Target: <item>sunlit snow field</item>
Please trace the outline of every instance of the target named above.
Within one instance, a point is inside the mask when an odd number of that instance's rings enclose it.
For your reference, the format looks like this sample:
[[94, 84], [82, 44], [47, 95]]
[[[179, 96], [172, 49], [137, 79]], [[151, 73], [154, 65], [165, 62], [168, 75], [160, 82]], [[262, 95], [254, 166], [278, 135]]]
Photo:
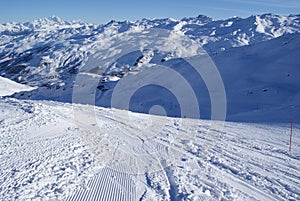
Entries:
[[[300, 115], [299, 71], [300, 15], [281, 16], [273, 14], [263, 14], [242, 19], [237, 17], [215, 21], [205, 16], [180, 19], [145, 19], [134, 22], [127, 21], [121, 22], [112, 21], [105, 25], [94, 25], [78, 21], [67, 22], [57, 17], [47, 18], [26, 23], [7, 23], [0, 26], [0, 200], [142, 200], [292, 200], [300, 200]], [[194, 120], [181, 111], [196, 115]], [[144, 87], [149, 80], [153, 81], [149, 88]], [[174, 96], [170, 92], [177, 91], [180, 96]], [[163, 105], [165, 115], [153, 115], [160, 114]], [[196, 55], [198, 60], [188, 60]], [[114, 94], [118, 97], [114, 106]], [[291, 126], [293, 135], [290, 139]], [[186, 106], [184, 111], [180, 106]]]
[[[72, 105], [48, 101], [22, 101], [14, 99], [1, 99], [1, 113], [0, 120], [1, 136], [0, 145], [1, 200], [63, 200], [67, 198], [71, 200], [174, 200], [234, 200], [298, 200], [300, 195], [299, 182], [300, 149], [299, 124], [295, 124], [292, 151], [288, 152], [289, 144], [289, 124], [255, 124], [226, 122], [223, 130], [210, 130], [211, 121], [205, 120], [190, 120], [183, 122], [175, 118], [166, 118], [164, 129], [154, 129], [160, 124], [162, 116], [151, 116], [152, 124], [146, 131], [153, 136], [147, 136], [143, 139], [137, 139], [135, 135], [146, 136], [138, 130], [133, 133], [127, 128], [132, 126], [120, 118], [115, 119], [122, 111], [101, 108], [89, 106], [77, 106], [87, 112], [87, 107], [91, 107], [95, 112], [97, 123], [82, 127], [74, 118]], [[144, 122], [144, 114], [136, 114], [135, 126]], [[86, 130], [88, 126], [96, 128]]]

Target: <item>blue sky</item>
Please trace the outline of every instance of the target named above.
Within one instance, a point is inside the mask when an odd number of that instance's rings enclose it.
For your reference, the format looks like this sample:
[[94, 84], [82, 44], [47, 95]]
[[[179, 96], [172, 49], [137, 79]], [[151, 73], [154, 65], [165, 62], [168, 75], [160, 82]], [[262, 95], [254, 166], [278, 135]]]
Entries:
[[19, 0], [6, 0], [1, 2], [0, 13], [0, 23], [13, 22], [25, 22], [35, 19], [53, 16], [58, 16], [66, 20], [72, 20], [81, 19], [86, 22], [102, 24], [114, 19], [120, 21], [127, 20], [135, 20], [145, 18], [163, 18], [172, 17], [176, 19], [180, 19], [186, 16], [190, 17], [202, 14], [209, 16], [215, 19], [226, 18], [233, 16], [247, 17], [252, 14], [273, 13], [286, 15], [291, 14], [300, 14], [300, 0], [180, 0], [108, 0], [104, 1], [90, 0]]

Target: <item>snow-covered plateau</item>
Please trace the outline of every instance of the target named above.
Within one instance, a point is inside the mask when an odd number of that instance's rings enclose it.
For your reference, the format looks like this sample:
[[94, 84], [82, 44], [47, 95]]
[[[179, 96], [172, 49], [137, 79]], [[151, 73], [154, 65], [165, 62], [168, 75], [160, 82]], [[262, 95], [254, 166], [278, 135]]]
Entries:
[[57, 17], [47, 18], [24, 23], [7, 23], [0, 26], [0, 200], [175, 200], [300, 200], [300, 59], [300, 15], [283, 16], [272, 14], [263, 14], [242, 19], [237, 17], [221, 20], [215, 20], [202, 15], [193, 18], [173, 19], [143, 19], [138, 21], [110, 22], [104, 25], [96, 25], [78, 21], [67, 22]]

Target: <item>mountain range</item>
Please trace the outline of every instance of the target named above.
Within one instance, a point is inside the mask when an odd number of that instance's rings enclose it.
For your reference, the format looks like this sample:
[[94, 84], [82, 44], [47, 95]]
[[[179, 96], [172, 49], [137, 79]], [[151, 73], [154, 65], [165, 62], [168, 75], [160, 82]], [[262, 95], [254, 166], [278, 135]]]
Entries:
[[[169, 49], [164, 52], [158, 50], [146, 49], [133, 51], [105, 65], [99, 66], [95, 60], [91, 67], [88, 63], [89, 58], [99, 51], [104, 54], [106, 50], [120, 51], [122, 44], [127, 43], [130, 34], [139, 39], [145, 30], [154, 29], [170, 32], [182, 33], [207, 53], [216, 66], [222, 78], [226, 92], [227, 102], [227, 120], [242, 121], [287, 121], [291, 116], [299, 114], [299, 76], [299, 62], [296, 55], [300, 55], [299, 45], [300, 39], [300, 15], [294, 15], [284, 16], [272, 14], [264, 14], [244, 18], [234, 17], [224, 20], [217, 20], [201, 15], [197, 17], [185, 18], [178, 20], [170, 18], [164, 19], [144, 19], [136, 21], [125, 21], [121, 22], [113, 21], [103, 25], [90, 24], [80, 21], [65, 21], [56, 16], [24, 23], [8, 23], [0, 25], [0, 76], [37, 88], [33, 91], [15, 93], [13, 97], [29, 99], [41, 99], [72, 102], [74, 83], [78, 74], [84, 74], [98, 80], [97, 86], [85, 86], [84, 90], [95, 93], [95, 105], [110, 107], [113, 90], [121, 78], [144, 71], [144, 66], [155, 66], [164, 65], [176, 70], [189, 82], [195, 92], [201, 112], [201, 118], [208, 119], [211, 115], [211, 101], [209, 97], [210, 92], [201, 78], [194, 73], [180, 58], [177, 51]], [[151, 105], [164, 105], [168, 116], [182, 116], [177, 108], [178, 104], [167, 92], [156, 87], [150, 87], [135, 96], [131, 103], [130, 110], [137, 112], [148, 113]], [[164, 42], [164, 38], [157, 37], [158, 42]], [[183, 54], [190, 54], [188, 47]], [[104, 57], [99, 56], [99, 64]], [[141, 41], [128, 41], [133, 43]]]

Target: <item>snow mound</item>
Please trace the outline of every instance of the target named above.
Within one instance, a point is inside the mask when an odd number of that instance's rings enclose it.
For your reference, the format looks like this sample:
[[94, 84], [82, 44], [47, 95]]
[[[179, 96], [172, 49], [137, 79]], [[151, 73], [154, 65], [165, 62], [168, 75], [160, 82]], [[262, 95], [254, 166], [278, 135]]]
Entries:
[[6, 78], [0, 77], [0, 96], [8, 96], [18, 92], [25, 91], [30, 91], [36, 89], [33, 87], [28, 87], [30, 86], [20, 84]]

